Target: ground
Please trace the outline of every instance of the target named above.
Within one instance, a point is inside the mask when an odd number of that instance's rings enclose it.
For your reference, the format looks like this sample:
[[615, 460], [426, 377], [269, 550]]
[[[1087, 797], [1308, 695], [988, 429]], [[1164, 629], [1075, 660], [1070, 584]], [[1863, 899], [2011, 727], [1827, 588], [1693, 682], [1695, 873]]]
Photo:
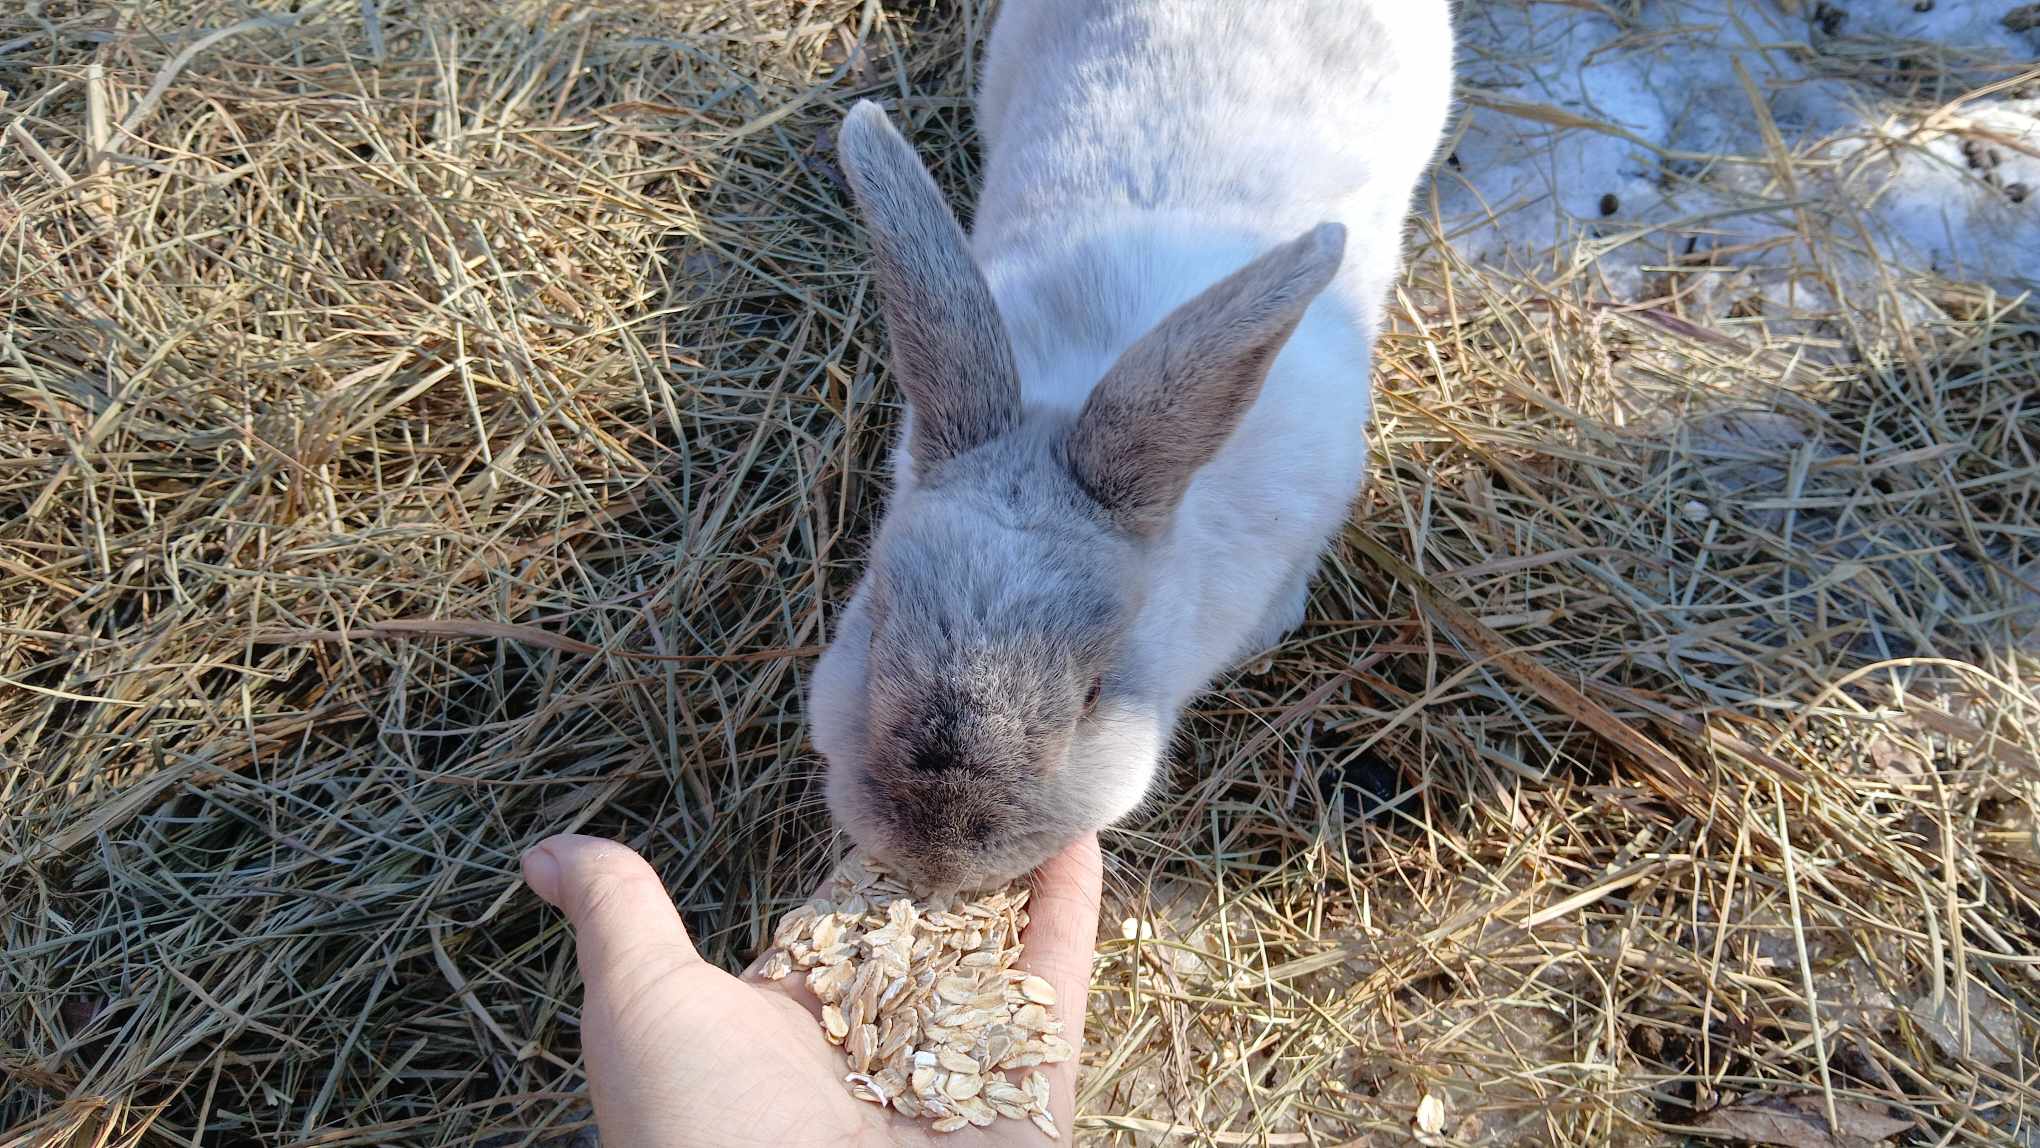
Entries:
[[[856, 96], [886, 99], [966, 207], [976, 168], [967, 94], [990, 9], [975, 4], [166, 0], [113, 6], [28, 0], [0, 24], [0, 752], [0, 1144], [528, 1144], [588, 1136], [568, 937], [515, 878], [521, 848], [567, 827], [623, 837], [656, 863], [711, 956], [738, 965], [835, 854], [802, 721], [801, 683], [857, 567], [895, 411], [859, 238], [830, 159], [829, 131]], [[2040, 324], [2024, 296], [2040, 263], [2039, 11], [2007, 2], [1465, 3], [1461, 117], [1419, 209], [1377, 367], [1377, 471], [1290, 641], [1217, 687], [1188, 720], [1166, 792], [1107, 840], [1109, 892], [1078, 1133], [1097, 1145], [1671, 1144], [1694, 1136], [1783, 1144], [2040, 1144], [2040, 695]]]

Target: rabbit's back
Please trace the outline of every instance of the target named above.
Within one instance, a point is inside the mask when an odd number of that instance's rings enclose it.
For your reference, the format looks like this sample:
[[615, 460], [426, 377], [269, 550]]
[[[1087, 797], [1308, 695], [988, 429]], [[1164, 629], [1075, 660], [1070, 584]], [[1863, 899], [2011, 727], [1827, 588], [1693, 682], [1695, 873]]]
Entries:
[[989, 42], [978, 112], [986, 169], [971, 242], [1006, 324], [1027, 401], [1075, 412], [1127, 347], [1200, 292], [1279, 243], [1328, 221], [1346, 226], [1342, 265], [1269, 368], [1261, 393], [1223, 448], [1195, 475], [1176, 512], [1132, 645], [1170, 706], [1178, 705], [1232, 661], [1295, 624], [1318, 552], [1341, 523], [1365, 472], [1371, 348], [1384, 300], [1397, 269], [1413, 188], [1436, 148], [1449, 107], [1452, 57], [1449, 0], [1007, 0]]
[[988, 45], [978, 118], [988, 160], [974, 238], [982, 255], [1039, 243], [1078, 222], [1121, 211], [1181, 216], [1187, 221], [1292, 234], [1330, 217], [1360, 232], [1399, 233], [1414, 180], [1430, 158], [1450, 97], [1451, 35], [1447, 0], [1008, 0]]

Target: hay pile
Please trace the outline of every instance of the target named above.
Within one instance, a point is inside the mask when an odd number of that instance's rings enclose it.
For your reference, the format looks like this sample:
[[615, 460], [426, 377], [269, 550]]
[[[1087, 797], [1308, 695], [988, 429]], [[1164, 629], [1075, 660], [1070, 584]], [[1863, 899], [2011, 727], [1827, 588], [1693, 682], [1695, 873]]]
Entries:
[[[590, 4], [175, 0], [108, 8], [29, 0], [0, 25], [0, 833], [0, 1144], [527, 1144], [586, 1133], [569, 938], [515, 876], [519, 850], [565, 828], [620, 836], [660, 866], [706, 953], [740, 966], [834, 859], [798, 701], [803, 675], [855, 570], [893, 409], [860, 242], [830, 161], [829, 130], [855, 96], [888, 96], [961, 199], [975, 178], [967, 97], [984, 8], [891, 12], [863, 2]], [[1335, 1145], [1427, 1141], [1669, 1143], [1694, 1127], [1718, 1137], [1813, 1145], [1829, 1118], [1863, 1142], [2033, 1144], [2040, 1115], [2035, 1019], [2040, 1013], [2040, 661], [2040, 320], [1980, 288], [1902, 273], [1825, 324], [1687, 317], [1679, 297], [1609, 301], [1581, 258], [1513, 277], [1458, 262], [1431, 221], [1381, 353], [1378, 477], [1318, 586], [1308, 627], [1197, 709], [1167, 796], [1107, 842], [1112, 868], [1076, 1133], [1098, 1144]]]

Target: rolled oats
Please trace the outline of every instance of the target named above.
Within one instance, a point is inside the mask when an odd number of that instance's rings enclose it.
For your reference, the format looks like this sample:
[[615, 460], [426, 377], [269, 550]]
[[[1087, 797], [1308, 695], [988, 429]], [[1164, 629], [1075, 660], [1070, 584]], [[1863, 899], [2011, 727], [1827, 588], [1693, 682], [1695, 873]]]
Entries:
[[1049, 1113], [1049, 1080], [1033, 1066], [1070, 1060], [1075, 1054], [1052, 1010], [1058, 999], [1050, 982], [1017, 968], [1030, 890], [1021, 885], [958, 897], [937, 897], [918, 902], [875, 861], [854, 853], [836, 870], [823, 895], [784, 914], [774, 929], [772, 947], [759, 967], [759, 975], [777, 981], [798, 973], [822, 1004], [821, 1025], [830, 1042], [843, 1047], [846, 1086], [852, 1096], [947, 1132], [1008, 1119], [1029, 1119], [1052, 1140], [1060, 1135]]

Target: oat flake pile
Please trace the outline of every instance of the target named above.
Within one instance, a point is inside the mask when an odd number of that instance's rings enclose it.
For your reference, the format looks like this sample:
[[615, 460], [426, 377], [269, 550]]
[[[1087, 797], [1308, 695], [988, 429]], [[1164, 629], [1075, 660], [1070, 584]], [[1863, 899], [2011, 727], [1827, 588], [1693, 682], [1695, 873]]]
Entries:
[[1057, 996], [1048, 981], [1016, 969], [1029, 892], [1022, 884], [956, 898], [938, 897], [919, 903], [870, 858], [855, 853], [838, 867], [822, 894], [781, 918], [759, 972], [774, 981], [802, 971], [808, 988], [823, 1002], [822, 1026], [829, 1040], [843, 1048], [848, 1069], [845, 1082], [854, 1097], [930, 1122], [937, 1132], [989, 1126], [1001, 1117], [1030, 1120], [1052, 1139], [1059, 1135], [1048, 1108], [1050, 1084], [1035, 1066], [1067, 1060], [1074, 1054], [1053, 1011]]

